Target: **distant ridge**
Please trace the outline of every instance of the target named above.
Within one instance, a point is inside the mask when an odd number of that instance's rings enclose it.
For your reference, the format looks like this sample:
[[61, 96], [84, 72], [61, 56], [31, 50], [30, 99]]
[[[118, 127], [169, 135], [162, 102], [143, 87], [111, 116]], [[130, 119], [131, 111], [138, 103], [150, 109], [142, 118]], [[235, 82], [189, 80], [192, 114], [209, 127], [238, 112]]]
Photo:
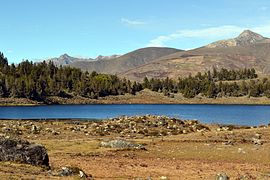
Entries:
[[270, 75], [270, 39], [252, 31], [248, 30], [245, 30], [235, 38], [217, 41], [196, 49], [185, 51], [173, 48], [159, 47], [151, 47], [139, 49], [123, 55], [103, 56], [99, 56], [94, 59], [75, 58], [65, 54], [57, 58], [50, 59], [57, 63], [55, 64], [67, 65], [91, 72], [92, 71], [96, 71], [102, 73], [116, 74], [122, 77], [125, 77], [132, 80], [142, 81], [144, 77], [155, 78], [163, 78], [168, 77], [177, 79], [179, 77], [187, 76], [190, 74], [195, 74], [198, 72], [205, 72], [214, 68], [219, 69], [221, 68], [232, 69], [255, 68], [257, 73], [263, 75]]
[[88, 58], [89, 59], [85, 58], [80, 58], [72, 57], [67, 54], [65, 54], [61, 55], [61, 56], [57, 58], [52, 58], [45, 61], [51, 61], [56, 65], [58, 66], [63, 65], [61, 66], [69, 65], [75, 62], [80, 61], [91, 61], [94, 59]]
[[109, 60], [117, 58], [121, 56], [122, 55], [118, 55], [104, 56], [100, 55], [96, 58], [94, 59], [97, 60]]
[[63, 65], [61, 66], [69, 65], [76, 62], [81, 62], [81, 61], [85, 62], [92, 61], [105, 60], [109, 60], [117, 58], [121, 56], [121, 55], [104, 56], [100, 55], [96, 58], [95, 59], [91, 58], [82, 58], [69, 56], [69, 55], [65, 53], [65, 54], [62, 55], [57, 58], [52, 58], [45, 61], [50, 61], [54, 62], [54, 64], [58, 66]]
[[98, 60], [94, 61], [85, 60], [81, 61], [74, 61], [70, 64], [68, 65], [75, 67], [83, 69], [81, 70], [86, 70], [90, 72], [93, 71], [104, 73], [116, 74], [127, 71], [129, 69], [135, 68], [148, 63], [161, 57], [178, 52], [182, 51], [177, 49], [172, 48], [154, 47], [150, 47], [148, 48], [142, 48], [120, 56], [114, 55], [116, 56], [111, 56], [112, 58], [108, 60], [108, 58], [98, 58]]
[[194, 75], [198, 72], [205, 72], [214, 68], [219, 69], [223, 68], [232, 69], [254, 68], [259, 75], [270, 75], [270, 39], [249, 30], [245, 30], [238, 36], [236, 38], [218, 41], [199, 48], [187, 51], [178, 52], [160, 58], [137, 68], [127, 70], [126, 72], [119, 74], [123, 77], [126, 77], [132, 80], [142, 81], [145, 76], [152, 78], [163, 78], [168, 77], [176, 79], [180, 77], [188, 76], [190, 74]]

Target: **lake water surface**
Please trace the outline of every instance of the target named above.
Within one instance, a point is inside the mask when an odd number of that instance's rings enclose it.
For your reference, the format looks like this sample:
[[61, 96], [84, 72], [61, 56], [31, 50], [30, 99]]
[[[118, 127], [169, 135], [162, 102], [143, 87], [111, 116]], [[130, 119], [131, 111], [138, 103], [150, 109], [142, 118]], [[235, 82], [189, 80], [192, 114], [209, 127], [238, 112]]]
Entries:
[[17, 107], [0, 107], [0, 119], [40, 119], [59, 118], [94, 119], [100, 119], [116, 117], [122, 115], [143, 115], [148, 114], [159, 115], [163, 115], [185, 119], [197, 119], [203, 122], [208, 123], [236, 124], [245, 125], [258, 125], [270, 123], [270, 106], [248, 105], [50, 105], [46, 106]]

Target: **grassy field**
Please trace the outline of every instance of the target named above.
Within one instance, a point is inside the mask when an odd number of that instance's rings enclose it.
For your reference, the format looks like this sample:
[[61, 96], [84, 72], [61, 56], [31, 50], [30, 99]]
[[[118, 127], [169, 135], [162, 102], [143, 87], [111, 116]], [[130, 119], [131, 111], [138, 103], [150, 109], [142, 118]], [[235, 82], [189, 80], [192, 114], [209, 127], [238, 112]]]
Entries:
[[[163, 176], [169, 179], [214, 179], [216, 174], [222, 172], [226, 172], [233, 179], [270, 179], [270, 128], [266, 127], [252, 128], [246, 129], [246, 127], [220, 131], [219, 126], [215, 125], [207, 125], [211, 131], [199, 132], [193, 132], [186, 134], [173, 135], [161, 137], [145, 136], [132, 136], [113, 133], [104, 136], [88, 134], [92, 126], [92, 122], [82, 121], [80, 123], [71, 121], [21, 121], [1, 120], [0, 127], [18, 127], [22, 133], [17, 134], [13, 132], [6, 133], [2, 135], [25, 139], [35, 143], [42, 144], [47, 148], [50, 160], [51, 172], [56, 172], [64, 166], [68, 166], [77, 167], [92, 175], [96, 179], [131, 179], [152, 177], [152, 179], [159, 179]], [[0, 179], [79, 179], [79, 176], [64, 177], [52, 176], [46, 168], [37, 167], [9, 162], [0, 162]], [[145, 145], [146, 150], [128, 149], [118, 149], [101, 147], [100, 142], [104, 140], [115, 139], [119, 138]], [[252, 138], [260, 134], [262, 145], [256, 145], [252, 142]], [[32, 126], [34, 125], [40, 128], [40, 132], [34, 134], [28, 127], [28, 125]], [[79, 127], [80, 130], [73, 131]]]

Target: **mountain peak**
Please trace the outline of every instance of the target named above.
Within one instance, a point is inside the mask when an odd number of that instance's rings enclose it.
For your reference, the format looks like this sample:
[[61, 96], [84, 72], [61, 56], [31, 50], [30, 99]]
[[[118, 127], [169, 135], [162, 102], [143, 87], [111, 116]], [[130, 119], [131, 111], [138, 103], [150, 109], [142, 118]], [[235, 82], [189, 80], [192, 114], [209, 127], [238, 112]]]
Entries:
[[255, 44], [262, 41], [266, 39], [266, 38], [261, 35], [256, 33], [249, 30], [244, 30], [238, 37], [234, 39], [236, 41], [236, 45], [241, 46], [246, 46], [250, 45]]
[[58, 58], [65, 59], [72, 57], [70, 56], [66, 53], [62, 55]]
[[256, 35], [258, 34], [248, 29], [244, 30], [242, 33], [241, 32], [239, 36], [249, 36]]
[[241, 38], [250, 39], [259, 40], [266, 39], [261, 35], [259, 34], [249, 30], [245, 30], [237, 37], [238, 39]]
[[244, 30], [238, 37], [231, 39], [217, 41], [206, 46], [206, 47], [211, 48], [222, 47], [226, 47], [243, 46], [247, 46], [262, 42], [265, 40], [269, 39], [267, 38], [266, 38], [261, 35], [250, 30]]

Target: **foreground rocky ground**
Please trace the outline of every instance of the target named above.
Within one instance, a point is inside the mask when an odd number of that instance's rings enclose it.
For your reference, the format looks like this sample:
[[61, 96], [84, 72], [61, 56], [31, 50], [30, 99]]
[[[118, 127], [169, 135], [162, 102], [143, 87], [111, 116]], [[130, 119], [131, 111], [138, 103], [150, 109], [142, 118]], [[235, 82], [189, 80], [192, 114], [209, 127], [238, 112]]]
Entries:
[[204, 125], [197, 121], [188, 120], [184, 121], [161, 116], [149, 116], [123, 117], [102, 121], [55, 120], [34, 121], [10, 120], [0, 120], [0, 136], [6, 139], [22, 139], [37, 144], [42, 144], [47, 150], [50, 168], [46, 167], [29, 165], [16, 162], [0, 162], [0, 179], [79, 179], [80, 176], [85, 177], [83, 173], [88, 176], [88, 179], [215, 179], [218, 174], [225, 174], [232, 179], [270, 179], [270, 127], [266, 126], [254, 127], [215, 125]]

